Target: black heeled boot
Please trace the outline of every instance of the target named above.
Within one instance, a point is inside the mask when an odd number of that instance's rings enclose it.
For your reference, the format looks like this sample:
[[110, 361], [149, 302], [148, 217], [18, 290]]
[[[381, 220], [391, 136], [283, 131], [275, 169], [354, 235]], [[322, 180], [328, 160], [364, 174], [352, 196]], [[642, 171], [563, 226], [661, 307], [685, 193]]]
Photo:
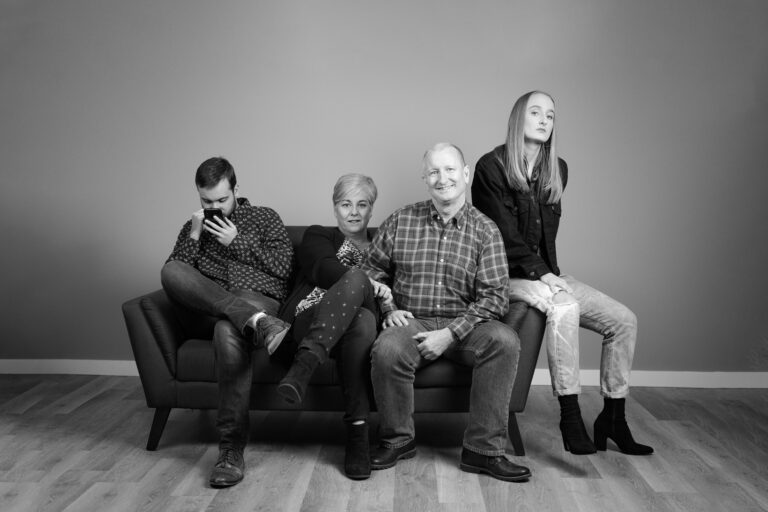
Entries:
[[300, 348], [297, 352], [293, 362], [285, 377], [279, 383], [277, 389], [278, 393], [290, 404], [300, 404], [303, 400], [308, 384], [314, 372], [320, 363], [320, 359], [313, 352], [308, 349]]
[[594, 427], [594, 434], [595, 444], [598, 449], [602, 451], [606, 450], [608, 438], [612, 439], [616, 444], [622, 453], [633, 455], [648, 455], [654, 452], [652, 447], [635, 442], [629, 429], [625, 416], [625, 398], [618, 399], [604, 398], [604, 408], [595, 420]]
[[578, 401], [578, 395], [572, 394], [557, 397], [561, 408], [561, 415], [560, 428], [563, 441], [564, 449], [575, 455], [591, 454], [596, 453], [596, 448], [592, 441], [589, 437], [582, 419]]
[[351, 479], [358, 480], [370, 478], [371, 472], [369, 437], [369, 428], [367, 423], [357, 424], [347, 423], [347, 436], [345, 448], [344, 471], [346, 476]]

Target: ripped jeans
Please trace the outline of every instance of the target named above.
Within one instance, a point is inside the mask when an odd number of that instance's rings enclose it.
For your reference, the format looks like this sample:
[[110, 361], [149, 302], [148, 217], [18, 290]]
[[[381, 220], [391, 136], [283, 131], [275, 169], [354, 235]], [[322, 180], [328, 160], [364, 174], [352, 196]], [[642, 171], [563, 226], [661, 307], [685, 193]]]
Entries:
[[567, 275], [562, 277], [573, 290], [573, 295], [562, 291], [555, 294], [543, 281], [511, 278], [509, 282], [510, 290], [510, 300], [521, 300], [546, 314], [546, 324], [543, 341], [546, 346], [548, 362], [554, 395], [559, 396], [580, 393], [579, 344], [579, 326], [603, 335], [600, 369], [600, 390], [603, 397], [616, 398], [626, 397], [629, 391], [629, 382], [637, 331], [637, 320], [635, 314], [624, 305], [599, 291]]

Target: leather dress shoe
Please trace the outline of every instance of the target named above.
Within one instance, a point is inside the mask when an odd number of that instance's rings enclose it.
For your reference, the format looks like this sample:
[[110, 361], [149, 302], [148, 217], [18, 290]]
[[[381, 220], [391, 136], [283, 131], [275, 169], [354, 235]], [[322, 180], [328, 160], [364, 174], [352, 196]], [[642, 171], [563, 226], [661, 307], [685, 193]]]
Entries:
[[209, 481], [211, 486], [217, 488], [233, 486], [243, 480], [244, 476], [244, 465], [243, 450], [234, 448], [224, 448], [219, 450], [219, 457], [210, 476]]
[[487, 456], [473, 452], [464, 448], [461, 455], [460, 469], [466, 472], [487, 474], [497, 479], [505, 481], [515, 482], [528, 480], [531, 476], [531, 472], [529, 468], [515, 464], [503, 456]]
[[403, 446], [398, 448], [393, 448], [382, 445], [375, 449], [371, 455], [371, 469], [376, 470], [391, 468], [396, 464], [398, 460], [413, 458], [416, 454], [416, 449], [415, 440], [412, 440]]

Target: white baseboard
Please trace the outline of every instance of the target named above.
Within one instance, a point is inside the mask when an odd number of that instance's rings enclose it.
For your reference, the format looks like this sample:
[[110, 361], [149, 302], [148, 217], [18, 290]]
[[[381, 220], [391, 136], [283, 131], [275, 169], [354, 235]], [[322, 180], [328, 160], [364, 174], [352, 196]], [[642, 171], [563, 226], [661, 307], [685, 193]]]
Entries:
[[88, 360], [54, 359], [37, 360], [29, 359], [0, 359], [0, 374], [68, 374], [91, 375], [130, 376], [139, 376], [135, 361], [111, 360]]
[[[768, 372], [699, 372], [677, 371], [633, 371], [631, 375], [631, 386], [642, 387], [672, 387], [695, 388], [768, 388]], [[599, 386], [599, 370], [580, 370], [581, 382], [582, 386]], [[550, 375], [548, 369], [535, 369], [532, 385], [551, 385]]]
[[[768, 372], [701, 372], [669, 371], [632, 371], [631, 386], [647, 387], [732, 388], [768, 388]], [[135, 361], [50, 359], [44, 360], [12, 359], [0, 359], [0, 374], [68, 374], [130, 376], [139, 376]], [[581, 370], [581, 383], [585, 386], [599, 386], [599, 370]], [[532, 381], [533, 385], [550, 385], [550, 377], [547, 369], [536, 369]]]

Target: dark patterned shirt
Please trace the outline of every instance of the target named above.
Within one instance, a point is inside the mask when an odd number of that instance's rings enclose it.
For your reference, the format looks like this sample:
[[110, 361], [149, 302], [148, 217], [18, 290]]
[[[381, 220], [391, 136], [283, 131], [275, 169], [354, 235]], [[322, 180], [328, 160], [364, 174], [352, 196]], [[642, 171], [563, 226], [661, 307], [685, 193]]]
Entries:
[[237, 226], [238, 234], [226, 248], [204, 229], [198, 241], [190, 238], [191, 220], [186, 222], [178, 236], [174, 249], [167, 261], [178, 260], [190, 264], [203, 274], [228, 290], [243, 289], [257, 291], [279, 300], [284, 299], [287, 293], [287, 284], [292, 268], [293, 248], [283, 223], [278, 214], [270, 208], [251, 206], [246, 198], [237, 198], [238, 204], [229, 219]]
[[461, 340], [479, 323], [500, 317], [506, 312], [508, 305], [507, 291], [508, 270], [503, 242], [496, 225], [470, 204], [465, 204], [447, 225], [443, 223], [431, 200], [427, 200], [403, 208], [395, 212], [382, 224], [370, 245], [367, 256], [361, 267], [372, 278], [390, 285], [397, 308], [411, 312], [417, 318], [454, 318], [448, 327], [457, 339]]

